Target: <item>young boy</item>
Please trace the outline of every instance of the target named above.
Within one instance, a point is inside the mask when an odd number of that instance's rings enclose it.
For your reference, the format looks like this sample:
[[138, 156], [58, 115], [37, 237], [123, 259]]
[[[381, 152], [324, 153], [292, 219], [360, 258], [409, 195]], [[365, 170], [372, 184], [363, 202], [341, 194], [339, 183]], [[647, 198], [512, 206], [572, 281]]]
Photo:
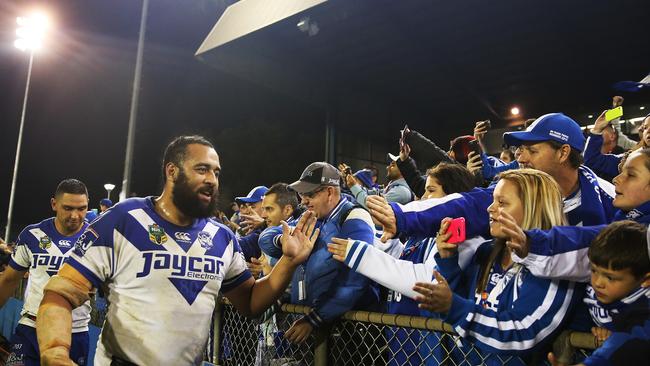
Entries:
[[[598, 327], [591, 330], [600, 342], [605, 341], [593, 354], [583, 361], [584, 365], [590, 366], [603, 365], [631, 365], [647, 362], [650, 357], [650, 244], [650, 232], [645, 225], [631, 221], [618, 221], [609, 225], [598, 235], [589, 248], [588, 255], [591, 266], [591, 286], [588, 286], [585, 301], [589, 308], [592, 318]], [[549, 355], [550, 359], [555, 366], [554, 356]]]

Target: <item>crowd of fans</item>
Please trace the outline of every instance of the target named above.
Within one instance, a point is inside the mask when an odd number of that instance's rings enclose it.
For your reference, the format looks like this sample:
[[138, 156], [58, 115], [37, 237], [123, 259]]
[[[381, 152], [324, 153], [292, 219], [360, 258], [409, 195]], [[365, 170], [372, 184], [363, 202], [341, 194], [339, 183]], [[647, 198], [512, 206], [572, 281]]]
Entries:
[[[448, 151], [407, 126], [398, 134], [399, 154], [387, 153], [386, 184], [378, 185], [378, 170], [370, 165], [354, 172], [344, 161], [337, 168], [323, 161], [310, 164], [295, 182], [254, 187], [231, 204], [232, 216], [218, 210], [213, 218], [233, 231], [253, 278], [264, 278], [282, 258], [291, 227], [315, 234], [311, 255], [293, 272], [291, 284], [282, 301], [310, 306], [311, 312], [293, 323], [283, 336], [292, 343], [303, 343], [316, 329], [332, 322], [349, 310], [361, 309], [438, 318], [452, 325], [459, 338], [443, 338], [434, 332], [422, 340], [420, 333], [411, 334], [395, 329], [388, 329], [394, 365], [432, 364], [443, 358], [423, 354], [454, 349], [448, 356], [458, 364], [500, 364], [503, 356], [516, 356], [509, 364], [534, 362], [547, 357], [554, 364], [568, 364], [574, 360], [558, 359], [549, 352], [552, 341], [563, 330], [591, 331], [602, 346], [581, 362], [587, 365], [634, 364], [647, 359], [650, 340], [650, 248], [647, 229], [650, 214], [650, 114], [639, 127], [638, 143], [622, 133], [617, 120], [608, 120], [604, 111], [586, 134], [572, 118], [555, 112], [527, 121], [525, 130], [504, 133], [504, 148], [497, 157], [486, 154], [483, 142], [491, 122], [477, 121], [473, 133], [452, 139]], [[447, 347], [415, 348], [422, 341], [430, 345], [449, 343]], [[315, 216], [316, 225], [305, 231], [302, 224]], [[613, 108], [622, 104], [622, 97], [614, 97]], [[9, 248], [1, 244], [0, 253], [10, 253]], [[424, 175], [417, 166], [428, 166]], [[101, 202], [107, 209], [113, 203]]]
[[[639, 143], [622, 133], [618, 119], [608, 122], [603, 111], [591, 129], [585, 132], [571, 117], [555, 112], [526, 122], [526, 130], [504, 133], [504, 148], [497, 157], [486, 155], [483, 140], [490, 127], [490, 121], [477, 121], [473, 135], [455, 137], [447, 151], [419, 133], [406, 127], [399, 133], [399, 155], [387, 154], [386, 185], [378, 186], [376, 169], [367, 166], [355, 172], [343, 162], [337, 168], [321, 162], [316, 174], [312, 163], [300, 178], [313, 174], [324, 182], [302, 190], [282, 183], [275, 184], [272, 195], [255, 194], [259, 187], [235, 201], [242, 209], [229, 220], [221, 215], [223, 222], [239, 233], [250, 270], [259, 275], [266, 274], [281, 255], [281, 231], [278, 219], [271, 219], [271, 212], [283, 212], [281, 219], [293, 223], [304, 209], [315, 211], [313, 200], [322, 195], [336, 203], [317, 215], [322, 233], [307, 264], [294, 275], [290, 302], [309, 305], [314, 311], [296, 324], [299, 336], [291, 338], [295, 330], [287, 332], [293, 342], [301, 342], [315, 328], [353, 309], [379, 310], [391, 313], [437, 317], [451, 324], [461, 340], [441, 339], [434, 333], [426, 343], [458, 342], [457, 362], [480, 363], [468, 349], [471, 345], [487, 355], [486, 363], [500, 362], [490, 356], [517, 355], [524, 363], [546, 357], [553, 339], [563, 330], [591, 331], [600, 343], [606, 342], [583, 363], [590, 365], [637, 361], [646, 358], [650, 332], [650, 251], [645, 226], [650, 220], [650, 142], [649, 115], [639, 126]], [[420, 364], [425, 360], [436, 360], [412, 349], [419, 341], [419, 335], [391, 334], [394, 364]], [[342, 230], [348, 217], [334, 217], [349, 209], [358, 220], [366, 223], [367, 234]], [[455, 218], [464, 218], [464, 239], [450, 244], [450, 222]], [[337, 221], [337, 235], [323, 235], [332, 219]], [[423, 175], [415, 159], [430, 167]], [[612, 107], [620, 106], [624, 99], [615, 96]], [[572, 360], [558, 360], [549, 355], [555, 364], [566, 364]], [[350, 207], [341, 210], [339, 202], [346, 202]], [[254, 235], [257, 246], [247, 240]], [[325, 247], [332, 256], [322, 254]]]

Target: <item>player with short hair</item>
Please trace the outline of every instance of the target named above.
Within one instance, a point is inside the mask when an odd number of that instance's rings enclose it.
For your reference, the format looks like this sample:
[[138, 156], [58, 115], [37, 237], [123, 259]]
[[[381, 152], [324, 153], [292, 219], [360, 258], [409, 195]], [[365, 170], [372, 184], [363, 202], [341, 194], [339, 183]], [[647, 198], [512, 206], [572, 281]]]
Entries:
[[[18, 236], [16, 249], [6, 270], [0, 278], [0, 308], [14, 292], [24, 276], [25, 272], [29, 272], [29, 285], [25, 297], [25, 301], [15, 333], [11, 340], [11, 353], [8, 358], [7, 365], [39, 365], [39, 351], [36, 332], [36, 324], [38, 308], [43, 296], [43, 290], [50, 277], [56, 275], [64, 260], [68, 257], [75, 242], [88, 225], [84, 220], [88, 206], [88, 195], [86, 185], [77, 179], [66, 179], [60, 182], [51, 201], [52, 210], [56, 213], [54, 217], [46, 219], [38, 223], [27, 226]], [[72, 313], [72, 338], [69, 357], [80, 365], [86, 364], [88, 353], [88, 326], [91, 308], [89, 301], [84, 301]]]
[[280, 296], [290, 281], [296, 267], [307, 258], [319, 231], [315, 226], [315, 220], [308, 214], [301, 219], [291, 233], [285, 223], [282, 246], [284, 254], [269, 275], [256, 281], [251, 276], [234, 234], [225, 226], [210, 218], [216, 206], [220, 171], [219, 156], [210, 142], [201, 136], [180, 136], [168, 145], [163, 158], [164, 187], [160, 196], [128, 199], [114, 206], [93, 222], [79, 239], [69, 260], [45, 288], [45, 295], [38, 314], [37, 326], [41, 360], [44, 364], [69, 365], [71, 310], [87, 299], [93, 288], [107, 284], [109, 307], [96, 352], [95, 365], [196, 365], [202, 362], [217, 296], [221, 291], [237, 310], [245, 315], [260, 314]]

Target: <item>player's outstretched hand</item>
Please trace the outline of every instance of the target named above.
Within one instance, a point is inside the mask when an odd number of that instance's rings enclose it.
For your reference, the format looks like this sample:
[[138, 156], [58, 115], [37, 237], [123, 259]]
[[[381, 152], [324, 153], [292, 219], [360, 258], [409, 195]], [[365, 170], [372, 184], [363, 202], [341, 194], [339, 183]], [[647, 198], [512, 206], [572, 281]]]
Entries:
[[44, 351], [40, 354], [41, 365], [46, 366], [78, 366], [69, 357], [69, 350], [61, 345], [60, 347], [56, 347], [50, 348]]
[[311, 211], [306, 211], [299, 220], [295, 228], [291, 229], [286, 222], [282, 221], [282, 228], [283, 232], [281, 238], [282, 249], [284, 256], [291, 260], [294, 264], [299, 264], [303, 262], [308, 258], [319, 235], [320, 231], [316, 226], [316, 218]]
[[420, 294], [415, 299], [419, 304], [419, 308], [432, 312], [445, 313], [449, 311], [452, 303], [452, 292], [446, 280], [438, 271], [434, 271], [434, 276], [437, 282], [436, 284], [432, 283], [427, 283], [417, 282], [412, 289]]
[[385, 242], [395, 236], [397, 231], [396, 222], [396, 218], [392, 208], [383, 197], [375, 195], [369, 195], [366, 201], [367, 206], [374, 222], [383, 227], [383, 234], [380, 241]]

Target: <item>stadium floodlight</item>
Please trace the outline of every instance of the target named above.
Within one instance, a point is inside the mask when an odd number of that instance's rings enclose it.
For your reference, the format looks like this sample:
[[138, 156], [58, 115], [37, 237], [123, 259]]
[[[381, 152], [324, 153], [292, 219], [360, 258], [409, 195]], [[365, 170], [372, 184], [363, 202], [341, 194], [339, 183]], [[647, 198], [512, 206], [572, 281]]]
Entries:
[[519, 115], [520, 111], [521, 110], [517, 107], [512, 107], [510, 111], [513, 116], [515, 116]]
[[15, 194], [17, 174], [18, 170], [22, 140], [26, 110], [34, 56], [34, 52], [42, 47], [43, 40], [50, 25], [49, 19], [43, 13], [35, 13], [27, 17], [18, 17], [16, 20], [18, 27], [16, 31], [17, 38], [14, 43], [14, 46], [22, 51], [29, 51], [29, 61], [24, 98], [19, 129], [13, 175], [7, 217], [7, 222], [5, 232], [5, 238], [7, 241], [11, 240], [10, 236], [11, 232], [12, 216]]
[[107, 183], [103, 185], [105, 186], [104, 187], [107, 192], [107, 197], [110, 201], [110, 195], [112, 190], [115, 188], [115, 184]]
[[16, 31], [17, 38], [14, 43], [14, 46], [22, 51], [28, 51], [32, 52], [41, 48], [45, 34], [50, 25], [49, 20], [43, 13], [35, 13], [27, 17], [17, 17], [16, 20], [18, 27]]

